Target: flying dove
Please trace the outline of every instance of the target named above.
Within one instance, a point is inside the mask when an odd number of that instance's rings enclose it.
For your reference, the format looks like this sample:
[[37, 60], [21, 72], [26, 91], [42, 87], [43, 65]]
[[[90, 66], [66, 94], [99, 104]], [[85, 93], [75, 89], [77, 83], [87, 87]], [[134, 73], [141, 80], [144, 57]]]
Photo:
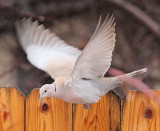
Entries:
[[40, 101], [45, 97], [53, 97], [61, 99], [67, 102], [74, 103], [78, 103], [83, 104], [84, 108], [91, 109], [89, 104], [98, 102], [102, 96], [104, 96], [108, 91], [113, 90], [121, 97], [122, 95], [114, 89], [120, 84], [124, 81], [123, 77], [135, 77], [143, 73], [147, 70], [146, 68], [123, 75], [115, 77], [111, 77], [105, 78], [104, 75], [108, 70], [111, 66], [112, 54], [115, 44], [115, 24], [113, 15], [112, 17], [107, 16], [103, 23], [101, 25], [101, 16], [94, 33], [93, 34], [86, 46], [82, 51], [75, 47], [69, 45], [53, 33], [51, 33], [49, 29], [45, 29], [43, 25], [39, 25], [38, 21], [32, 22], [31, 18], [17, 21], [16, 25], [16, 29], [20, 44], [23, 49], [26, 53], [28, 59], [31, 64], [44, 71], [48, 73], [56, 81], [51, 84], [47, 84], [43, 85], [40, 89]]

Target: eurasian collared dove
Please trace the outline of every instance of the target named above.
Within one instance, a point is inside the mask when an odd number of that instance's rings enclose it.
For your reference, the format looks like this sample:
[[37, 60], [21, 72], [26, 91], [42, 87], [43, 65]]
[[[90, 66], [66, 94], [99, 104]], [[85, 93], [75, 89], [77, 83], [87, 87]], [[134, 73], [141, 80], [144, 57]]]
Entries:
[[123, 75], [122, 76], [105, 78], [104, 75], [110, 67], [111, 63], [112, 52], [114, 48], [115, 44], [115, 24], [113, 16], [107, 16], [103, 23], [101, 25], [101, 16], [95, 31], [92, 36], [85, 48], [81, 51], [74, 47], [67, 44], [53, 33], [51, 33], [47, 28], [46, 31], [43, 25], [39, 25], [38, 21], [32, 22], [31, 18], [22, 20], [17, 22], [16, 25], [17, 32], [20, 44], [24, 51], [26, 52], [28, 60], [35, 66], [40, 69], [48, 73], [51, 77], [55, 79], [55, 82], [51, 84], [46, 84], [41, 87], [40, 92], [40, 101], [45, 97], [53, 97], [61, 99], [67, 102], [74, 103], [79, 103], [83, 104], [85, 108], [91, 109], [89, 104], [98, 102], [102, 96], [106, 94], [107, 92], [116, 88], [119, 84], [123, 82], [123, 77], [135, 77], [143, 73], [147, 70], [146, 68]]

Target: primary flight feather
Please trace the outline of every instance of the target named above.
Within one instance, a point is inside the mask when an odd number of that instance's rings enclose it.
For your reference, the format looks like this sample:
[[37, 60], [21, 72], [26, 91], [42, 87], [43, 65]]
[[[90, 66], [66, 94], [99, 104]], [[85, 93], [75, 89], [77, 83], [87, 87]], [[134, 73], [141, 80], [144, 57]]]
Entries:
[[28, 60], [35, 66], [40, 69], [47, 72], [51, 77], [55, 79], [62, 76], [69, 76], [72, 71], [72, 70], [77, 59], [81, 52], [80, 50], [74, 47], [67, 44], [57, 36], [53, 33], [50, 32], [50, 30], [46, 29], [46, 31], [43, 25], [39, 25], [38, 21], [32, 22], [31, 18], [27, 19], [24, 19], [19, 22], [18, 20], [16, 23], [16, 27], [18, 36], [20, 43], [21, 46], [26, 53], [27, 55]]
[[[32, 22], [31, 18], [17, 21], [16, 26], [17, 33], [19, 40], [21, 46], [26, 53], [27, 57], [31, 64], [44, 71], [48, 73], [56, 81], [51, 84], [46, 84], [41, 87], [40, 92], [40, 101], [45, 97], [53, 97], [61, 99], [68, 102], [75, 103], [79, 103], [83, 104], [85, 108], [91, 109], [89, 104], [98, 102], [100, 98], [104, 95], [109, 91], [116, 88], [120, 84], [124, 81], [123, 77], [135, 77], [145, 72], [146, 72], [146, 68], [123, 75], [122, 76], [105, 78], [104, 75], [110, 67], [112, 58], [112, 53], [114, 49], [115, 43], [115, 24], [113, 15], [111, 17], [107, 16], [103, 23], [101, 23], [101, 16], [100, 18], [95, 31], [83, 51], [81, 51], [77, 48], [67, 44], [57, 36], [53, 33], [51, 33], [47, 28], [46, 31], [43, 25], [39, 25], [38, 21]], [[121, 96], [118, 92], [115, 92]]]

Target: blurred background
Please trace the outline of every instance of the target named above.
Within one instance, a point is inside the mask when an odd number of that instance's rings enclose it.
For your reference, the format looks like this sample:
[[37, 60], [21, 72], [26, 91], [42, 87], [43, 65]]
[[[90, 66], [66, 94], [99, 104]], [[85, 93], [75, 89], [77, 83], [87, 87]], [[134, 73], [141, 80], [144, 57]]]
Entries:
[[160, 88], [160, 1], [156, 0], [148, 1], [150, 0], [79, 0], [12, 0], [1, 0], [0, 3], [0, 87], [18, 87], [26, 96], [34, 88], [39, 88], [46, 83], [52, 83], [53, 81], [46, 73], [36, 68], [29, 63], [24, 52], [19, 45], [16, 34], [14, 24], [16, 20], [26, 17], [31, 17], [35, 20], [38, 20], [53, 32], [55, 32], [58, 36], [69, 44], [73, 45], [81, 49], [83, 49], [90, 38], [94, 31], [100, 15], [102, 15], [103, 20], [109, 14], [113, 14], [116, 22], [116, 45], [113, 54], [112, 67], [116, 68], [125, 72], [129, 72], [146, 67], [150, 70], [143, 76], [143, 81], [152, 88], [156, 89]]

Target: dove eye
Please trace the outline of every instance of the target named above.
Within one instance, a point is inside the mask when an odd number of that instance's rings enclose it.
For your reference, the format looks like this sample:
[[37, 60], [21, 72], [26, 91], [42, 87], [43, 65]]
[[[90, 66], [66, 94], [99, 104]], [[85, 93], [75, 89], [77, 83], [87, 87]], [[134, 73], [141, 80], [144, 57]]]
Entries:
[[43, 91], [46, 93], [47, 91], [48, 90]]

